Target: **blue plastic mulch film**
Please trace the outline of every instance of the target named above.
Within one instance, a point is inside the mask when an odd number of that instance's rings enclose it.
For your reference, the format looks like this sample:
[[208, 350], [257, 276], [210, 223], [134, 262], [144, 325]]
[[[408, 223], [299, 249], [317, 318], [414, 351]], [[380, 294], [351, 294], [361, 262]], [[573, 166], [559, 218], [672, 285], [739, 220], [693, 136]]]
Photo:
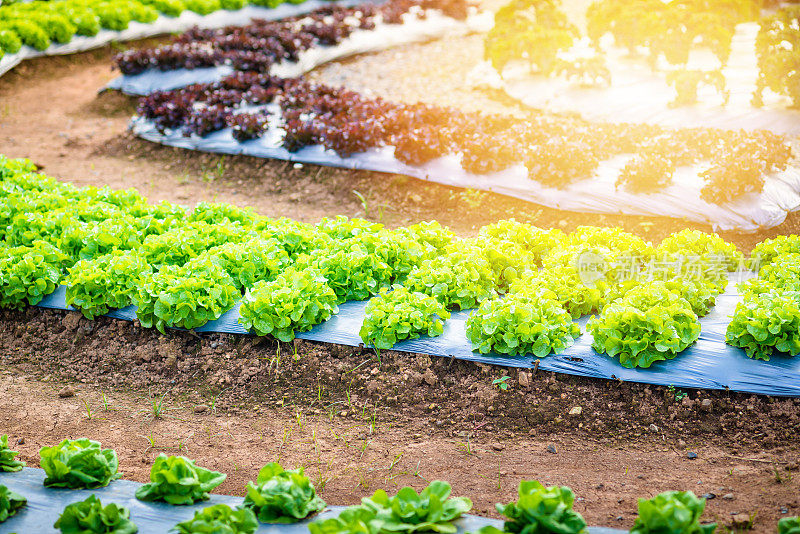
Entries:
[[[800, 358], [776, 353], [769, 362], [746, 357], [745, 350], [725, 344], [725, 334], [729, 319], [741, 298], [736, 289], [736, 284], [731, 281], [726, 292], [717, 297], [715, 306], [707, 316], [700, 318], [701, 332], [698, 341], [671, 360], [657, 362], [647, 369], [625, 368], [615, 359], [592, 349], [592, 335], [586, 332], [576, 340], [574, 345], [560, 354], [537, 359], [531, 355], [510, 356], [474, 353], [466, 335], [465, 323], [471, 311], [456, 311], [444, 324], [444, 333], [437, 337], [423, 337], [398, 343], [392, 350], [433, 355], [509, 367], [534, 368], [574, 375], [685, 388], [727, 390], [776, 396], [800, 397]], [[358, 334], [364, 318], [367, 301], [351, 301], [340, 305], [338, 314], [307, 332], [297, 333], [299, 339], [353, 346], [364, 345]], [[218, 319], [195, 329], [196, 332], [212, 332], [234, 334], [249, 334], [238, 322], [238, 304]], [[66, 287], [61, 285], [56, 291], [40, 302], [37, 306], [58, 309], [68, 309], [65, 303]], [[135, 305], [108, 313], [109, 318], [136, 320]], [[589, 316], [577, 320], [584, 331]]]
[[[44, 471], [36, 468], [26, 468], [16, 473], [0, 473], [0, 483], [26, 498], [29, 502], [15, 516], [0, 524], [0, 534], [42, 534], [59, 533], [53, 526], [67, 504], [84, 500], [94, 493], [104, 505], [114, 503], [130, 510], [130, 518], [139, 528], [139, 534], [167, 534], [175, 524], [190, 519], [196, 511], [214, 504], [227, 504], [233, 507], [240, 506], [244, 500], [240, 497], [212, 495], [210, 500], [190, 506], [174, 506], [163, 503], [141, 502], [134, 497], [135, 492], [142, 484], [125, 480], [114, 481], [107, 487], [93, 490], [50, 489], [43, 486]], [[284, 534], [308, 534], [308, 522], [337, 516], [345, 508], [341, 506], [330, 506], [323, 512], [296, 524], [260, 524], [257, 533]], [[491, 525], [502, 529], [502, 521], [467, 515], [456, 522], [459, 534], [477, 531], [481, 527]], [[625, 531], [614, 529], [589, 527], [589, 534], [621, 534]]]

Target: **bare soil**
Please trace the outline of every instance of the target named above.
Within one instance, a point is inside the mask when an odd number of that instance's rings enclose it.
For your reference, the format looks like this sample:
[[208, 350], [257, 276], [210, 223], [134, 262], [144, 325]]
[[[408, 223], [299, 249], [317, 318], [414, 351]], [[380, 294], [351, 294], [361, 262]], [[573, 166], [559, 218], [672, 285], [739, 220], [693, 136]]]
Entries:
[[[420, 355], [383, 352], [380, 359], [361, 349], [303, 342], [288, 345], [241, 336], [174, 334], [164, 336], [131, 323], [102, 318], [91, 323], [75, 313], [31, 309], [0, 314], [0, 433], [8, 432], [27, 462], [37, 466], [37, 449], [67, 437], [89, 436], [117, 449], [126, 478], [145, 481], [152, 458], [160, 452], [183, 453], [230, 476], [220, 491], [238, 495], [263, 463], [277, 459], [289, 466], [305, 465], [329, 504], [352, 504], [376, 489], [411, 484], [419, 488], [436, 477], [452, 482], [456, 493], [473, 498], [476, 513], [497, 516], [492, 504], [511, 500], [521, 477], [572, 486], [579, 498], [576, 507], [592, 525], [630, 528], [636, 513], [636, 499], [671, 489], [689, 489], [709, 496], [706, 517], [729, 527], [751, 517], [755, 532], [773, 532], [780, 516], [800, 514], [800, 401], [721, 392], [685, 391], [545, 373], [521, 374], [514, 370]], [[251, 206], [263, 214], [314, 222], [327, 215], [365, 216], [392, 226], [436, 218], [464, 235], [500, 218], [514, 217], [542, 226], [569, 229], [582, 224], [616, 225], [653, 240], [691, 225], [679, 220], [581, 214], [543, 208], [493, 194], [459, 190], [395, 175], [340, 170], [243, 157], [222, 157], [157, 146], [125, 132], [136, 101], [120, 94], [95, 92], [111, 78], [110, 48], [77, 55], [28, 61], [0, 79], [0, 155], [31, 158], [50, 175], [79, 184], [138, 188], [155, 201], [164, 200], [190, 205], [200, 201], [222, 201]], [[419, 99], [514, 112], [514, 104], [436, 78], [457, 79], [468, 65], [449, 61], [440, 42], [369, 55], [321, 69], [314, 78], [400, 99]], [[746, 251], [763, 238], [797, 231], [800, 217], [792, 214], [782, 226], [759, 234], [723, 235]], [[494, 387], [491, 380], [509, 375], [507, 392]], [[476, 45], [467, 38], [451, 45], [473, 52]], [[379, 73], [367, 88], [362, 74], [367, 71]], [[362, 205], [354, 191], [368, 199]]]
[[[289, 466], [304, 465], [330, 504], [351, 504], [380, 487], [389, 491], [407, 483], [421, 488], [431, 479], [451, 481], [457, 494], [471, 496], [477, 513], [496, 516], [492, 504], [512, 499], [519, 479], [531, 478], [572, 487], [580, 499], [577, 508], [591, 524], [629, 528], [636, 513], [636, 499], [670, 489], [687, 489], [710, 496], [706, 517], [730, 526], [737, 516], [754, 514], [754, 531], [771, 533], [780, 516], [800, 513], [798, 466], [800, 455], [800, 399], [780, 399], [722, 392], [687, 391], [538, 372], [534, 374], [455, 360], [387, 351], [378, 359], [373, 352], [350, 347], [303, 342], [281, 344], [261, 338], [223, 335], [197, 336], [183, 331], [164, 336], [128, 322], [104, 318], [89, 322], [76, 313], [32, 309], [0, 313], [2, 358], [0, 385], [0, 427], [21, 443], [22, 458], [36, 466], [38, 448], [68, 437], [89, 436], [117, 449], [126, 478], [145, 481], [152, 458], [161, 452], [182, 453], [230, 476], [220, 491], [239, 495], [265, 462], [278, 460]], [[506, 392], [492, 385], [493, 379], [508, 375]]]

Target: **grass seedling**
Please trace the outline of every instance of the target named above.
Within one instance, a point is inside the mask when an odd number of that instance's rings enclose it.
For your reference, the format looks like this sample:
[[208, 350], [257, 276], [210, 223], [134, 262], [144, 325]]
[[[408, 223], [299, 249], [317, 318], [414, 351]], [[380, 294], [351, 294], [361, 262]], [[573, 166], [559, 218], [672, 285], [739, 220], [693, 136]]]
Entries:
[[104, 412], [105, 411], [110, 411], [111, 409], [109, 400], [105, 394], [106, 393], [102, 393], [101, 396], [102, 404]]
[[82, 399], [87, 419], [91, 420], [92, 418], [93, 420], [93, 415], [92, 410], [86, 399]]
[[734, 520], [733, 524], [729, 527], [725, 527], [725, 531], [728, 532], [735, 533], [744, 532], [752, 530], [756, 518], [757, 512], [752, 512], [749, 516], [747, 522], [737, 522]]
[[[365, 218], [370, 219], [370, 198], [365, 196], [356, 190], [353, 190], [353, 194], [357, 197], [365, 214]], [[377, 209], [378, 214], [377, 221], [381, 222], [383, 218], [384, 210], [389, 205], [385, 204], [376, 204], [375, 206]]]
[[164, 414], [165, 407], [164, 406], [164, 400], [167, 394], [167, 391], [160, 397], [152, 399], [152, 411], [153, 419], [160, 419]]
[[277, 371], [280, 365], [282, 355], [281, 354], [281, 345], [279, 341], [277, 343], [276, 353], [274, 357], [270, 358], [268, 368], [272, 370], [276, 376], [277, 375]]
[[391, 472], [396, 466], [402, 458], [404, 454], [404, 452], [400, 452], [394, 457], [389, 466], [388, 469]]
[[363, 210], [365, 214], [365, 218], [369, 218], [369, 208], [368, 201], [365, 196], [356, 190], [353, 190], [353, 194], [358, 198]]
[[457, 442], [457, 446], [468, 456], [473, 455], [474, 451], [471, 444], [471, 434], [466, 437], [466, 441], [461, 441]]
[[352, 369], [348, 370], [345, 374], [349, 374], [353, 373], [363, 366], [364, 365], [370, 363], [371, 359], [362, 362], [356, 366]]
[[373, 413], [368, 417], [368, 432], [370, 435], [375, 433], [376, 432], [378, 427], [377, 419], [377, 415], [375, 412], [371, 412]]
[[217, 401], [222, 392], [212, 395], [211, 400], [209, 404], [210, 409], [213, 414], [216, 414], [217, 405]]
[[320, 474], [314, 483], [315, 488], [318, 493], [324, 491], [325, 488], [327, 484], [330, 479], [330, 477], [325, 477]]
[[370, 485], [369, 481], [367, 479], [364, 474], [363, 470], [359, 472], [359, 479], [358, 486], [362, 487], [364, 490], [368, 490]]
[[773, 470], [775, 477], [775, 482], [778, 484], [788, 483], [792, 481], [792, 474], [787, 472], [785, 475], [781, 473], [780, 469], [778, 467], [774, 467]]
[[154, 434], [152, 432], [148, 435], [146, 436], [142, 436], [147, 439], [149, 445], [147, 450], [154, 449], [156, 448], [156, 442]]
[[361, 457], [363, 457], [371, 442], [371, 440], [369, 440], [365, 437], [362, 441], [360, 448], [361, 453]]
[[421, 461], [418, 461], [414, 471], [413, 471], [412, 475], [421, 479], [427, 482], [427, 479], [422, 475], [422, 471], [420, 465]]

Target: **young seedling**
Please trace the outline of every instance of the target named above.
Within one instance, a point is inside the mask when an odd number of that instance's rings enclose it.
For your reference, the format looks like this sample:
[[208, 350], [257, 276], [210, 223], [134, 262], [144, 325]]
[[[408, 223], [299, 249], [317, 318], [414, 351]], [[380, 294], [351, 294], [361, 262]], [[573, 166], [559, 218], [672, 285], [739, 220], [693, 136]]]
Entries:
[[217, 401], [222, 392], [221, 392], [214, 395], [212, 395], [211, 400], [209, 404], [211, 412], [216, 415], [217, 405]]
[[510, 385], [506, 382], [512, 377], [505, 375], [492, 381], [492, 384], [502, 391], [507, 391]]
[[388, 468], [389, 471], [391, 472], [396, 466], [402, 458], [404, 454], [404, 452], [400, 452], [394, 457]]
[[475, 454], [471, 443], [471, 434], [468, 434], [465, 441], [461, 441], [457, 442], [457, 446], [468, 456]]
[[87, 399], [82, 399], [87, 419], [91, 420], [92, 418], [93, 420], [93, 415], [91, 407], [86, 400]]
[[669, 385], [667, 389], [667, 390], [674, 399], [676, 401], [680, 401], [684, 398], [688, 396], [688, 394], [687, 393], [680, 390], [676, 390], [674, 386], [675, 385]]
[[222, 155], [218, 161], [216, 165], [215, 172], [217, 178], [222, 179], [224, 176], [226, 170], [225, 155]]
[[165, 407], [164, 406], [164, 400], [167, 394], [166, 392], [159, 398], [152, 399], [152, 411], [153, 419], [159, 419], [163, 416]]
[[144, 452], [147, 452], [147, 450], [156, 449], [156, 440], [154, 435], [152, 431], [151, 433], [146, 436], [141, 436], [143, 437], [147, 440], [148, 444], [148, 449]]

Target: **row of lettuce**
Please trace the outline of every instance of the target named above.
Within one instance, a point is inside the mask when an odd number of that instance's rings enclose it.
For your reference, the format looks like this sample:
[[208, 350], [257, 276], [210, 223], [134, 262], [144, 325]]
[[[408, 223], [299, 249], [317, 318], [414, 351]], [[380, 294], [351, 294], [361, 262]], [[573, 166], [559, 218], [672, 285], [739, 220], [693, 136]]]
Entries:
[[[66, 44], [76, 36], [94, 36], [102, 30], [122, 31], [128, 28], [131, 22], [152, 23], [160, 16], [177, 17], [187, 10], [202, 15], [207, 15], [219, 10], [237, 10], [249, 5], [253, 5], [274, 8], [281, 4], [284, 0], [60, 0], [47, 2], [38, 1], [0, 6], [0, 56], [17, 53], [24, 44], [42, 52], [54, 44]], [[305, 0], [287, 0], [292, 3], [301, 3]]]
[[[455, 534], [458, 529], [455, 522], [472, 508], [471, 499], [451, 496], [451, 487], [447, 482], [433, 481], [419, 493], [411, 487], [404, 487], [391, 497], [382, 489], [363, 499], [360, 505], [350, 506], [334, 517], [320, 518], [307, 524], [311, 534], [357, 534], [424, 533]], [[324, 510], [327, 506], [302, 468], [286, 470], [276, 463], [269, 463], [260, 470], [256, 481], [247, 483], [243, 503], [235, 509], [226, 504], [215, 504], [196, 511], [191, 519], [175, 525], [171, 531], [180, 534], [216, 533], [253, 534], [260, 524], [289, 524], [299, 522]], [[502, 528], [483, 526], [476, 534], [579, 534], [587, 532], [587, 522], [573, 507], [575, 496], [569, 487], [546, 487], [537, 481], [522, 480], [518, 487], [518, 501], [495, 507], [506, 519]], [[40, 449], [40, 464], [45, 473], [44, 486], [50, 488], [75, 489], [99, 489], [121, 477], [114, 449], [102, 449], [99, 442], [83, 438], [75, 440], [66, 439], [57, 445]], [[161, 454], [155, 460], [150, 471], [150, 482], [138, 487], [134, 497], [145, 502], [162, 502], [172, 505], [190, 505], [210, 499], [209, 493], [226, 479], [226, 475], [200, 467], [188, 458]], [[639, 500], [639, 514], [630, 532], [634, 534], [710, 534], [716, 530], [716, 523], [700, 523], [706, 502], [691, 492], [669, 491], [651, 498]], [[53, 526], [64, 534], [134, 534], [139, 531], [128, 509], [113, 503], [104, 505], [94, 493], [84, 500], [67, 505]], [[16, 514], [27, 504], [26, 498], [0, 484], [0, 524]], [[20, 471], [25, 463], [14, 458], [18, 453], [9, 449], [6, 435], [0, 437], [0, 471], [11, 473]], [[778, 534], [799, 534], [800, 522], [797, 517], [786, 517], [778, 523]]]
[[362, 219], [326, 218], [315, 226], [287, 219], [271, 219], [231, 205], [200, 203], [193, 210], [167, 203], [151, 205], [137, 191], [75, 186], [39, 174], [28, 160], [1, 160], [0, 170], [0, 307], [15, 308], [36, 304], [62, 284], [66, 286], [66, 301], [90, 319], [133, 304], [143, 327], [193, 329], [216, 319], [240, 302], [238, 323], [254, 334], [287, 341], [334, 316], [343, 302], [369, 300], [360, 333], [364, 342], [378, 349], [392, 348], [398, 341], [441, 334], [452, 310], [474, 309], [466, 323], [466, 334], [477, 352], [544, 356], [565, 350], [582, 333], [574, 319], [594, 313], [587, 326], [596, 350], [616, 358], [627, 367], [649, 367], [653, 362], [673, 358], [700, 337], [699, 318], [708, 313], [728, 284], [729, 272], [761, 264], [760, 277], [740, 285], [745, 294], [728, 328], [727, 342], [745, 349], [749, 357], [768, 359], [774, 350], [794, 355], [800, 352], [800, 288], [797, 275], [800, 264], [800, 236], [784, 236], [757, 244], [754, 256], [747, 261], [735, 246], [714, 235], [688, 229], [671, 235], [656, 246], [618, 228], [581, 227], [568, 234], [506, 219], [480, 228], [476, 237], [462, 238], [433, 221], [392, 229]]
[[[545, 76], [564, 76], [583, 86], [603, 86], [613, 82], [605, 58], [606, 50], [601, 43], [604, 36], [611, 35], [616, 46], [626, 48], [632, 56], [644, 58], [652, 69], [666, 71], [666, 80], [677, 92], [673, 105], [689, 105], [697, 103], [699, 86], [716, 89], [726, 103], [729, 95], [724, 70], [729, 61], [737, 25], [745, 22], [758, 21], [760, 26], [756, 41], [756, 51], [759, 74], [752, 102], [754, 106], [763, 106], [763, 91], [768, 88], [791, 99], [794, 107], [800, 106], [800, 86], [797, 65], [800, 54], [800, 6], [760, 0], [679, 0], [668, 2], [657, 0], [598, 0], [589, 5], [586, 15], [586, 31], [596, 55], [575, 57], [568, 53], [582, 33], [569, 20], [557, 0], [515, 0], [497, 11], [494, 28], [488, 34], [485, 43], [485, 56], [500, 72], [509, 62], [522, 61], [530, 65], [532, 71]], [[708, 49], [718, 61], [718, 68], [705, 70], [689, 67], [691, 54], [701, 49]], [[762, 14], [762, 7], [781, 7]]]

